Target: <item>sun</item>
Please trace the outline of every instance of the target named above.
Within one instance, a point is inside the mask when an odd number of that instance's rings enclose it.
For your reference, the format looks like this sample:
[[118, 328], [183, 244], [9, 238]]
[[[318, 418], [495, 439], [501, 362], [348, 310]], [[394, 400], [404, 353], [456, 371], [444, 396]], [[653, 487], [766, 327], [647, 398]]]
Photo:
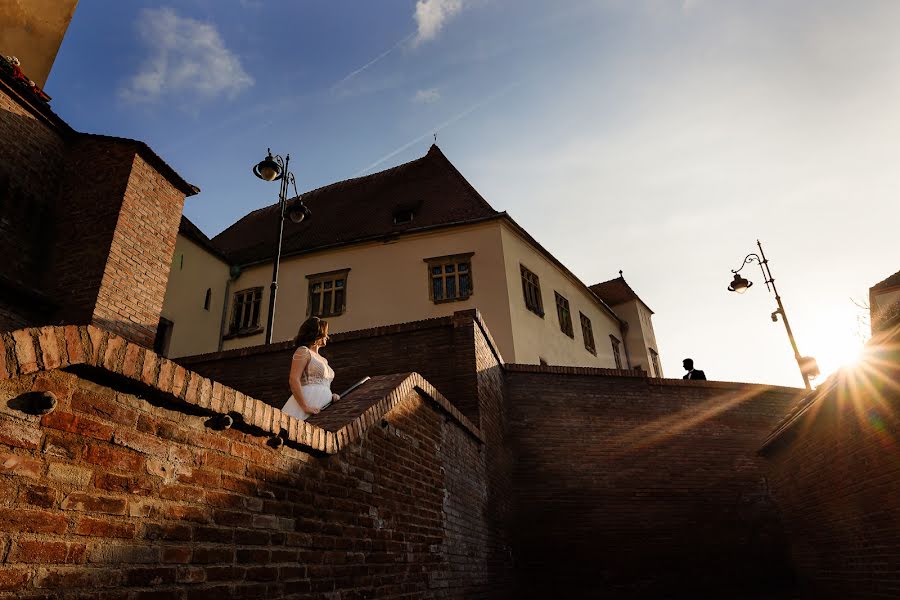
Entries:
[[818, 381], [823, 381], [834, 372], [844, 367], [851, 367], [857, 365], [863, 357], [864, 341], [855, 336], [835, 336], [823, 335], [822, 339], [812, 341], [810, 345], [812, 352], [818, 363], [821, 373]]

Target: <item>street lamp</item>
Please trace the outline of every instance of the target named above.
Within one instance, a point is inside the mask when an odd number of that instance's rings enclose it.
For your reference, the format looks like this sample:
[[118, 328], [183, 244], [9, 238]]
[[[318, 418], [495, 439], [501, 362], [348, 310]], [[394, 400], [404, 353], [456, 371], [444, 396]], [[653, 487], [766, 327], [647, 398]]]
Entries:
[[759, 264], [768, 290], [774, 293], [778, 308], [770, 314], [773, 322], [777, 322], [780, 315], [785, 327], [806, 388], [811, 389], [809, 380], [819, 375], [819, 370], [816, 360], [812, 357], [801, 357], [795, 340], [780, 296], [777, 291], [771, 271], [759, 240], [758, 239], [759, 254], [751, 253], [747, 255], [739, 269], [731, 271], [734, 277], [728, 288], [729, 291], [742, 294], [754, 284], [738, 274], [748, 264], [755, 262]]
[[[290, 154], [286, 155], [284, 159], [279, 155], [273, 156], [269, 148], [266, 157], [253, 167], [253, 173], [259, 178], [266, 181], [273, 181], [280, 180], [279, 201], [279, 221], [277, 253], [274, 261], [265, 338], [265, 343], [269, 345], [272, 341], [278, 275], [281, 255], [284, 224], [286, 215], [293, 223], [299, 223], [310, 216], [311, 212], [303, 203], [297, 191], [294, 175], [288, 169]], [[295, 193], [295, 199], [290, 208], [287, 208], [287, 193], [289, 184], [293, 185]]]

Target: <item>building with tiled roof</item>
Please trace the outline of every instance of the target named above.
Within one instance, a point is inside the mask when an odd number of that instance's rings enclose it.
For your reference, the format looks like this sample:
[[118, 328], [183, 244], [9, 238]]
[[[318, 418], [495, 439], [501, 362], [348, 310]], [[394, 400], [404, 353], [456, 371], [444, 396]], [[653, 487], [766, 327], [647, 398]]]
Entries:
[[870, 288], [869, 293], [870, 320], [873, 335], [884, 326], [895, 323], [900, 319], [900, 270]]
[[591, 291], [614, 310], [619, 316], [629, 323], [625, 333], [625, 342], [631, 348], [630, 355], [631, 360], [637, 364], [646, 365], [652, 376], [663, 377], [652, 321], [653, 312], [650, 308], [629, 285], [620, 270], [620, 277], [590, 286]]
[[[332, 332], [350, 331], [450, 315], [458, 311], [477, 307], [488, 324], [506, 361], [523, 363], [616, 368], [642, 368], [660, 375], [651, 358], [657, 351], [648, 316], [626, 303], [621, 312], [587, 286], [507, 214], [494, 209], [461, 174], [435, 144], [423, 157], [381, 172], [328, 185], [301, 195], [311, 215], [299, 223], [285, 220], [273, 335], [274, 342], [292, 339], [302, 321], [312, 314], [328, 319]], [[163, 313], [168, 339], [161, 339], [158, 347], [174, 357], [264, 344], [273, 260], [278, 247], [279, 209], [277, 204], [252, 211], [210, 240], [184, 218]]]

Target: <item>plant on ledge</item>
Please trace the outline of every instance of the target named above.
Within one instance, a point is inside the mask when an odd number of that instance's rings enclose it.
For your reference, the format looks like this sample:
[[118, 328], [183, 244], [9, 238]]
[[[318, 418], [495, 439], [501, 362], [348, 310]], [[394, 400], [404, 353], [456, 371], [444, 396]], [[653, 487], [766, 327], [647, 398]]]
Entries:
[[19, 59], [13, 56], [0, 56], [4, 60], [0, 60], [0, 71], [8, 75], [19, 84], [20, 87], [24, 88], [39, 98], [42, 102], [49, 102], [52, 98], [24, 74], [20, 67], [20, 63]]

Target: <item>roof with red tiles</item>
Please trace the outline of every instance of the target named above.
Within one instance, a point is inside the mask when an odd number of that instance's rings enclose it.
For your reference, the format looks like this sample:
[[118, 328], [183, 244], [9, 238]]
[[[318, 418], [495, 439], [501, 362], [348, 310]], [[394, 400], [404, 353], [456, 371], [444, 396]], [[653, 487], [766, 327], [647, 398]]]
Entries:
[[[504, 215], [491, 207], [436, 146], [432, 145], [424, 157], [381, 172], [328, 185], [300, 195], [312, 215], [299, 224], [286, 220], [284, 226], [283, 255], [291, 255], [429, 228], [488, 220]], [[269, 260], [276, 254], [278, 231], [278, 204], [251, 212], [213, 238], [212, 242], [236, 264], [246, 265]]]
[[620, 277], [610, 280], [589, 286], [589, 289], [611, 307], [634, 300], [641, 301], [653, 314], [653, 311], [647, 306], [627, 283], [620, 274]]

